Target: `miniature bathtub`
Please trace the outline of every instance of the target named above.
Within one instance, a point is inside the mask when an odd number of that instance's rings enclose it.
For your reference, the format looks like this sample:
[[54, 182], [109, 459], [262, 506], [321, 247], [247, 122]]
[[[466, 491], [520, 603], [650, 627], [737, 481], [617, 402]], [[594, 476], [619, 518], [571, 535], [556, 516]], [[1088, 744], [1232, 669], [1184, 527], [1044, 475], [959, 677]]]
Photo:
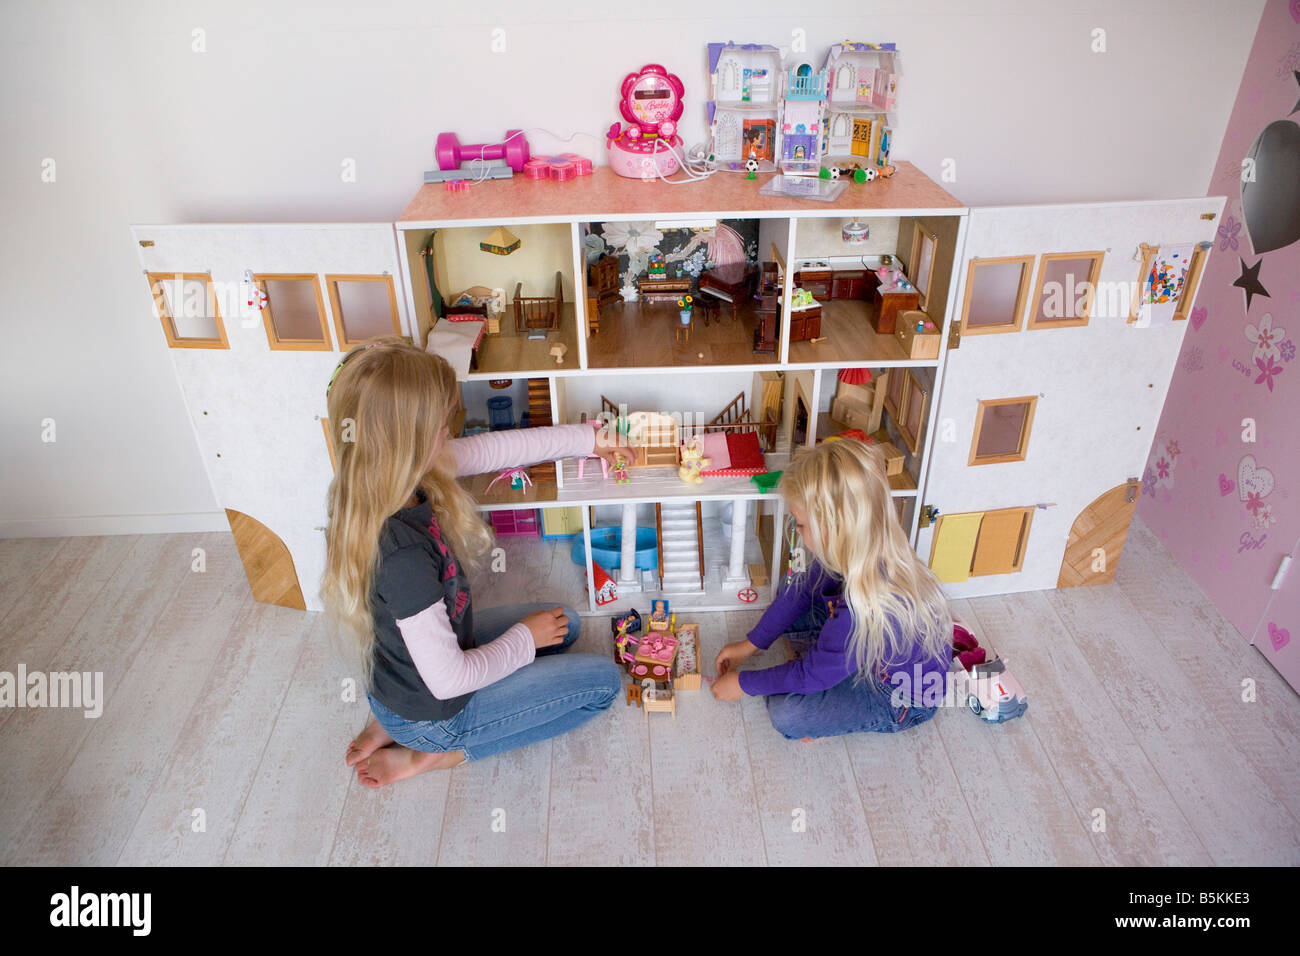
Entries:
[[[621, 567], [621, 526], [591, 528], [591, 537], [594, 560], [609, 572]], [[657, 569], [656, 533], [654, 527], [638, 526], [636, 530], [635, 566], [638, 570]], [[579, 565], [585, 565], [584, 539], [580, 535], [575, 538], [571, 551], [572, 560]]]

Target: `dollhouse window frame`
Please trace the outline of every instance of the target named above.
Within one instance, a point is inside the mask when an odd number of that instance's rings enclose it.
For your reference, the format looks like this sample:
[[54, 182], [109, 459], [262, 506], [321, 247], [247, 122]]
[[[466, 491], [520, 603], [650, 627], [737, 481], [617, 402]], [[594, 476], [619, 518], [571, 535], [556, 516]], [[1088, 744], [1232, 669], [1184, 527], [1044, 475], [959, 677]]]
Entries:
[[[1090, 320], [1092, 309], [1095, 304], [1097, 287], [1105, 254], [1104, 250], [1042, 254], [1038, 258], [1037, 277], [1034, 296], [1030, 301], [1026, 329], [1031, 330], [1087, 326]], [[1054, 261], [1092, 259], [1092, 265], [1087, 279], [1090, 289], [1082, 315], [1071, 318], [1039, 318], [1048, 264]]]
[[396, 293], [392, 275], [388, 274], [327, 274], [325, 277], [339, 350], [346, 350], [365, 341], [372, 336], [355, 339], [350, 338], [346, 335], [345, 320], [339, 296], [338, 282], [382, 282], [386, 283], [392, 320], [392, 334], [402, 336]]
[[[902, 368], [897, 367], [888, 370], [887, 373], [882, 401], [883, 408], [889, 413], [896, 423], [901, 419], [901, 414], [905, 406], [907, 395], [906, 385], [901, 376]], [[891, 393], [895, 379], [900, 383], [900, 390], [896, 401]]]
[[[211, 274], [194, 272], [145, 272], [169, 348], [230, 349]], [[165, 283], [179, 279], [183, 283], [194, 281], [203, 282], [216, 332], [216, 337], [200, 337], [182, 336], [176, 326], [171, 304], [167, 301]]]
[[1173, 318], [1174, 321], [1184, 321], [1189, 317], [1210, 248], [1209, 244], [1198, 244], [1192, 254], [1188, 269]]
[[[978, 405], [969, 458], [968, 466], [1005, 463], [1026, 460], [1036, 407], [1037, 396], [1017, 396], [1008, 398], [981, 400]], [[986, 410], [992, 407], [1003, 405], [1028, 405], [1015, 452], [1010, 454], [1003, 453], [992, 455], [979, 456], [978, 451]]]
[[[1030, 301], [1029, 292], [1034, 277], [1035, 257], [1031, 255], [971, 259], [968, 266], [960, 324], [961, 336], [1005, 333], [1021, 331], [1024, 319], [1026, 306]], [[992, 325], [970, 325], [969, 318], [978, 269], [985, 266], [1007, 265], [1021, 263], [1021, 275], [1011, 319], [1009, 323]]]
[[[318, 274], [254, 274], [253, 278], [257, 288], [267, 295], [267, 303], [262, 312], [269, 347], [273, 350], [300, 351], [307, 350], [334, 351], [329, 329], [329, 324]], [[282, 337], [275, 323], [274, 302], [267, 284], [273, 282], [304, 282], [311, 281], [321, 334], [319, 339], [305, 339]]]
[[[935, 266], [938, 259], [939, 245], [937, 234], [927, 231], [918, 220], [913, 223], [913, 232], [911, 252], [912, 260], [909, 264], [908, 271], [919, 294], [919, 308], [925, 309], [927, 302], [929, 289], [933, 282]], [[924, 261], [924, 248], [929, 245], [930, 254], [925, 284], [921, 282], [921, 266]]]
[[[1030, 506], [988, 510], [981, 513], [980, 526], [971, 551], [971, 560], [967, 575], [971, 577], [1018, 573], [1023, 570], [1035, 507]], [[1004, 530], [1008, 523], [1014, 523], [1019, 518], [1018, 527], [1015, 533], [1015, 543], [1007, 563], [999, 563], [994, 559], [1006, 554], [1000, 546], [1008, 540], [1005, 535], [992, 539], [986, 532], [986, 521], [989, 525], [988, 531]], [[932, 538], [928, 566], [933, 568], [939, 549], [943, 542], [942, 531], [945, 518], [965, 517], [968, 513], [939, 516]], [[981, 556], [981, 542], [985, 545], [985, 552]], [[990, 555], [990, 550], [995, 550], [994, 554]]]
[[[914, 368], [908, 367], [903, 385], [904, 390], [901, 413], [894, 417], [895, 425], [903, 441], [912, 455], [919, 455], [920, 441], [925, 429], [930, 393], [918, 377]], [[920, 410], [917, 416], [917, 426], [914, 435], [907, 423], [919, 394]], [[904, 369], [896, 368], [893, 373]]]
[[[1022, 571], [1035, 507], [1015, 507], [993, 510], [984, 512], [973, 551], [971, 567], [968, 573], [970, 577], [1001, 574], [1018, 573]], [[1015, 545], [1008, 565], [993, 563], [986, 550], [981, 564], [981, 543], [988, 541], [985, 527], [992, 517], [996, 520], [1000, 518], [1014, 518], [1020, 516], [1019, 528], [1015, 535]]]

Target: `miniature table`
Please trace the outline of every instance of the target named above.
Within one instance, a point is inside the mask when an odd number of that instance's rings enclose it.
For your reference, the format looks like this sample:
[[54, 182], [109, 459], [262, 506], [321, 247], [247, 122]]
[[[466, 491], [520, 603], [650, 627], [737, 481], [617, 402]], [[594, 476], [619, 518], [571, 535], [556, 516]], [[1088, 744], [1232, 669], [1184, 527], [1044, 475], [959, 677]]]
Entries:
[[642, 298], [652, 301], [670, 300], [674, 302], [690, 292], [691, 282], [690, 278], [658, 279], [653, 279], [646, 277], [638, 280], [638, 289]]
[[913, 287], [906, 292], [878, 287], [875, 291], [874, 299], [876, 308], [871, 318], [871, 323], [876, 333], [892, 335], [895, 331], [896, 317], [900, 312], [919, 308], [919, 292]]

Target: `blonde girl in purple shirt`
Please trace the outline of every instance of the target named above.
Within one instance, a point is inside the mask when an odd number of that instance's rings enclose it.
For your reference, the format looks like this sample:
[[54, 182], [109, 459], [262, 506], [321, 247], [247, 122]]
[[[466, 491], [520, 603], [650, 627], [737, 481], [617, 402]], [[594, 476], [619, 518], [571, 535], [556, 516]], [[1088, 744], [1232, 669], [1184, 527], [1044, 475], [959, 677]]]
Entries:
[[[797, 454], [778, 484], [811, 562], [806, 571], [794, 574], [745, 640], [726, 645], [716, 657], [715, 698], [735, 701], [745, 694], [764, 696], [773, 726], [789, 739], [799, 740], [861, 731], [896, 732], [930, 719], [936, 710], [951, 657], [954, 621], [937, 579], [913, 551], [898, 520], [889, 487], [883, 455], [878, 446], [853, 439], [837, 439]], [[736, 666], [785, 635], [800, 656], [777, 667], [740, 672]]]

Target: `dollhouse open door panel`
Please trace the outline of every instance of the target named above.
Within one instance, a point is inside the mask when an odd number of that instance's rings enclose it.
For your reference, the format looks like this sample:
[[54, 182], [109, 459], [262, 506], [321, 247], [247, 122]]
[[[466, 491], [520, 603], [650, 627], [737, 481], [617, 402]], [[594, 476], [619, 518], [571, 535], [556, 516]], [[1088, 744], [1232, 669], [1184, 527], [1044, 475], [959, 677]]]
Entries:
[[132, 227], [142, 267], [137, 313], [142, 324], [156, 330], [171, 355], [179, 387], [217, 503], [227, 515], [255, 599], [284, 606], [321, 611], [317, 584], [325, 567], [326, 495], [334, 472], [322, 419], [327, 415], [325, 388], [342, 354], [354, 342], [380, 334], [410, 335], [407, 283], [403, 279], [394, 227], [391, 223], [332, 225], [208, 225]]
[[[1187, 200], [972, 209], [953, 282], [925, 486], [919, 500], [943, 517], [918, 532], [917, 554], [933, 556], [943, 570], [944, 590], [951, 598], [1014, 592], [1110, 580], [1133, 509], [1123, 499], [1132, 476], [1142, 473], [1185, 333], [1197, 272], [1188, 253], [1213, 239], [1224, 200], [1216, 197]], [[1147, 278], [1155, 262], [1162, 262], [1162, 282], [1187, 283], [1178, 308], [1146, 308]], [[1093, 548], [1108, 548], [1105, 572], [1092, 572]], [[1077, 556], [1087, 545], [1087, 562]]]
[[1139, 482], [1133, 481], [1109, 490], [1091, 503], [1079, 514], [1071, 528], [1056, 587], [1104, 584], [1112, 581], [1121, 555], [1141, 487]]

